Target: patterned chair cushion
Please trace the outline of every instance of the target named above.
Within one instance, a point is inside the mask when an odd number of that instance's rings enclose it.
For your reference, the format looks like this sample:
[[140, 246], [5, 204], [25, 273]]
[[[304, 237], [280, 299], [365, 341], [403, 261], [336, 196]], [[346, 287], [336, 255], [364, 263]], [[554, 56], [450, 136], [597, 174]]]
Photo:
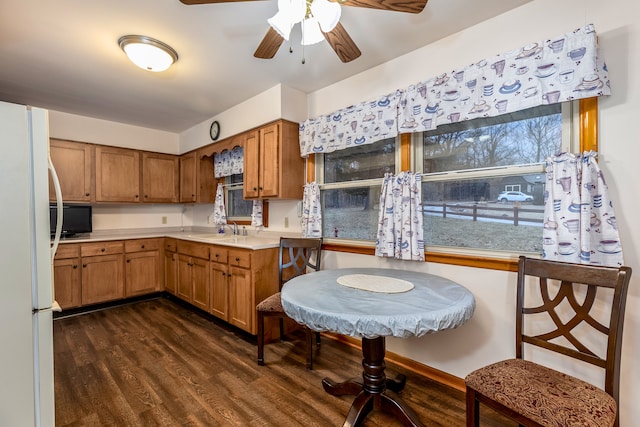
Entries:
[[277, 292], [264, 300], [257, 305], [257, 310], [259, 311], [275, 313], [284, 313], [281, 301], [281, 293]]
[[515, 411], [544, 426], [565, 427], [569, 426], [592, 427], [613, 426], [616, 416], [616, 404], [614, 399], [603, 390], [581, 380], [526, 360], [513, 359], [495, 363], [472, 372], [465, 379], [466, 385], [481, 394]]

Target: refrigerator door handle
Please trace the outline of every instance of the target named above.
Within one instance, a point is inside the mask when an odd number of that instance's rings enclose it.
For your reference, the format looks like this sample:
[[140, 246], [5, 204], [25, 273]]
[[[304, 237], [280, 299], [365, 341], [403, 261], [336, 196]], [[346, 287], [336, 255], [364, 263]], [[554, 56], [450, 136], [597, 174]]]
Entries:
[[51, 159], [50, 154], [48, 157], [48, 167], [51, 174], [52, 179], [54, 186], [56, 196], [57, 214], [57, 220], [55, 234], [51, 249], [51, 259], [53, 264], [54, 259], [60, 239], [62, 230], [63, 218], [63, 203], [61, 190], [59, 180], [55, 168]]
[[54, 300], [52, 303], [51, 307], [38, 309], [34, 309], [33, 312], [36, 313], [36, 312], [40, 313], [49, 311], [54, 312], [62, 312], [62, 309], [58, 302]]

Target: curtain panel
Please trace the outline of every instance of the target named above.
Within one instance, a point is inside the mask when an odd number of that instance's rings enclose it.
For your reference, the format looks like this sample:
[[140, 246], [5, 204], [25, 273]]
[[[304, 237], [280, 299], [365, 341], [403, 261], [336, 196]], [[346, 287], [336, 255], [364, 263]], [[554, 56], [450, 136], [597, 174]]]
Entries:
[[595, 153], [589, 152], [582, 155], [565, 153], [550, 157], [546, 161], [546, 175], [542, 258], [576, 263], [614, 266], [623, 266], [623, 256], [616, 218], [604, 176], [597, 163]]
[[224, 193], [223, 184], [219, 183], [218, 182], [214, 204], [213, 217], [213, 223], [217, 225], [222, 225], [227, 224], [226, 215], [225, 205], [224, 200]]
[[303, 237], [322, 237], [322, 217], [320, 191], [318, 184], [315, 182], [304, 185], [303, 196], [303, 202], [301, 224]]
[[424, 261], [424, 243], [423, 220], [421, 198], [421, 175], [410, 172], [402, 172], [397, 175], [387, 173], [384, 178], [381, 190], [380, 201], [380, 208], [375, 255], [382, 257], [387, 257], [404, 260]]
[[[611, 94], [608, 72], [603, 59], [599, 56], [595, 27], [591, 24], [567, 33], [544, 40], [539, 40], [522, 47], [455, 69], [398, 90], [392, 95], [385, 96], [376, 101], [367, 102], [301, 123], [299, 135], [302, 158], [314, 153], [324, 153], [351, 147], [355, 144], [366, 144], [402, 133], [422, 132], [434, 129], [440, 125], [509, 113], [543, 105]], [[384, 108], [380, 113], [380, 103]]]

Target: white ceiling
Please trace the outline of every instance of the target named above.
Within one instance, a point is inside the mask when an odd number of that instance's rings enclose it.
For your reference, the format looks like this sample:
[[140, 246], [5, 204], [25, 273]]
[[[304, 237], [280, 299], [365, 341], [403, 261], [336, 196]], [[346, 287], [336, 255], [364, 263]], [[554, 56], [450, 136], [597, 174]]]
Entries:
[[[253, 53], [268, 29], [267, 19], [277, 11], [277, 0], [238, 2], [187, 6], [176, 0], [37, 0], [1, 0], [0, 5], [0, 100], [37, 106], [55, 110], [173, 132], [181, 132], [280, 83], [307, 94], [533, 0], [430, 0], [419, 15], [343, 6], [341, 22], [362, 52], [361, 57], [347, 64], [341, 63], [327, 42], [305, 47], [303, 66], [298, 25], [292, 36], [294, 52], [290, 55], [288, 42], [283, 43], [273, 60], [254, 59]], [[179, 54], [179, 61], [165, 73], [153, 73], [142, 70], [130, 63], [116, 42], [124, 34], [141, 34], [156, 38], [172, 46]]]

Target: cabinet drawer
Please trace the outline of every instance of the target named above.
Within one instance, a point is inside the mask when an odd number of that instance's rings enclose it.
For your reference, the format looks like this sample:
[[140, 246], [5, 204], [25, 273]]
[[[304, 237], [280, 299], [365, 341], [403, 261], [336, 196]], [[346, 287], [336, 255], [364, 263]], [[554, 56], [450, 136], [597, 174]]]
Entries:
[[91, 256], [113, 254], [118, 254], [123, 253], [124, 249], [123, 241], [109, 241], [107, 242], [102, 242], [83, 244], [81, 246], [81, 257]]
[[178, 253], [208, 260], [209, 258], [209, 245], [179, 240], [177, 243]]
[[243, 268], [251, 268], [251, 251], [229, 251], [229, 265], [233, 266], [237, 266]]
[[55, 255], [55, 259], [60, 259], [75, 258], [80, 256], [80, 245], [76, 244], [60, 244], [58, 247]]
[[177, 240], [173, 238], [165, 238], [164, 241], [164, 247], [165, 251], [170, 252], [177, 252]]
[[228, 251], [226, 248], [218, 246], [214, 246], [210, 247], [210, 260], [214, 262], [222, 263], [226, 264], [228, 260]]
[[144, 251], [159, 250], [162, 245], [162, 239], [137, 239], [135, 240], [127, 240], [124, 244], [125, 252], [139, 252]]

